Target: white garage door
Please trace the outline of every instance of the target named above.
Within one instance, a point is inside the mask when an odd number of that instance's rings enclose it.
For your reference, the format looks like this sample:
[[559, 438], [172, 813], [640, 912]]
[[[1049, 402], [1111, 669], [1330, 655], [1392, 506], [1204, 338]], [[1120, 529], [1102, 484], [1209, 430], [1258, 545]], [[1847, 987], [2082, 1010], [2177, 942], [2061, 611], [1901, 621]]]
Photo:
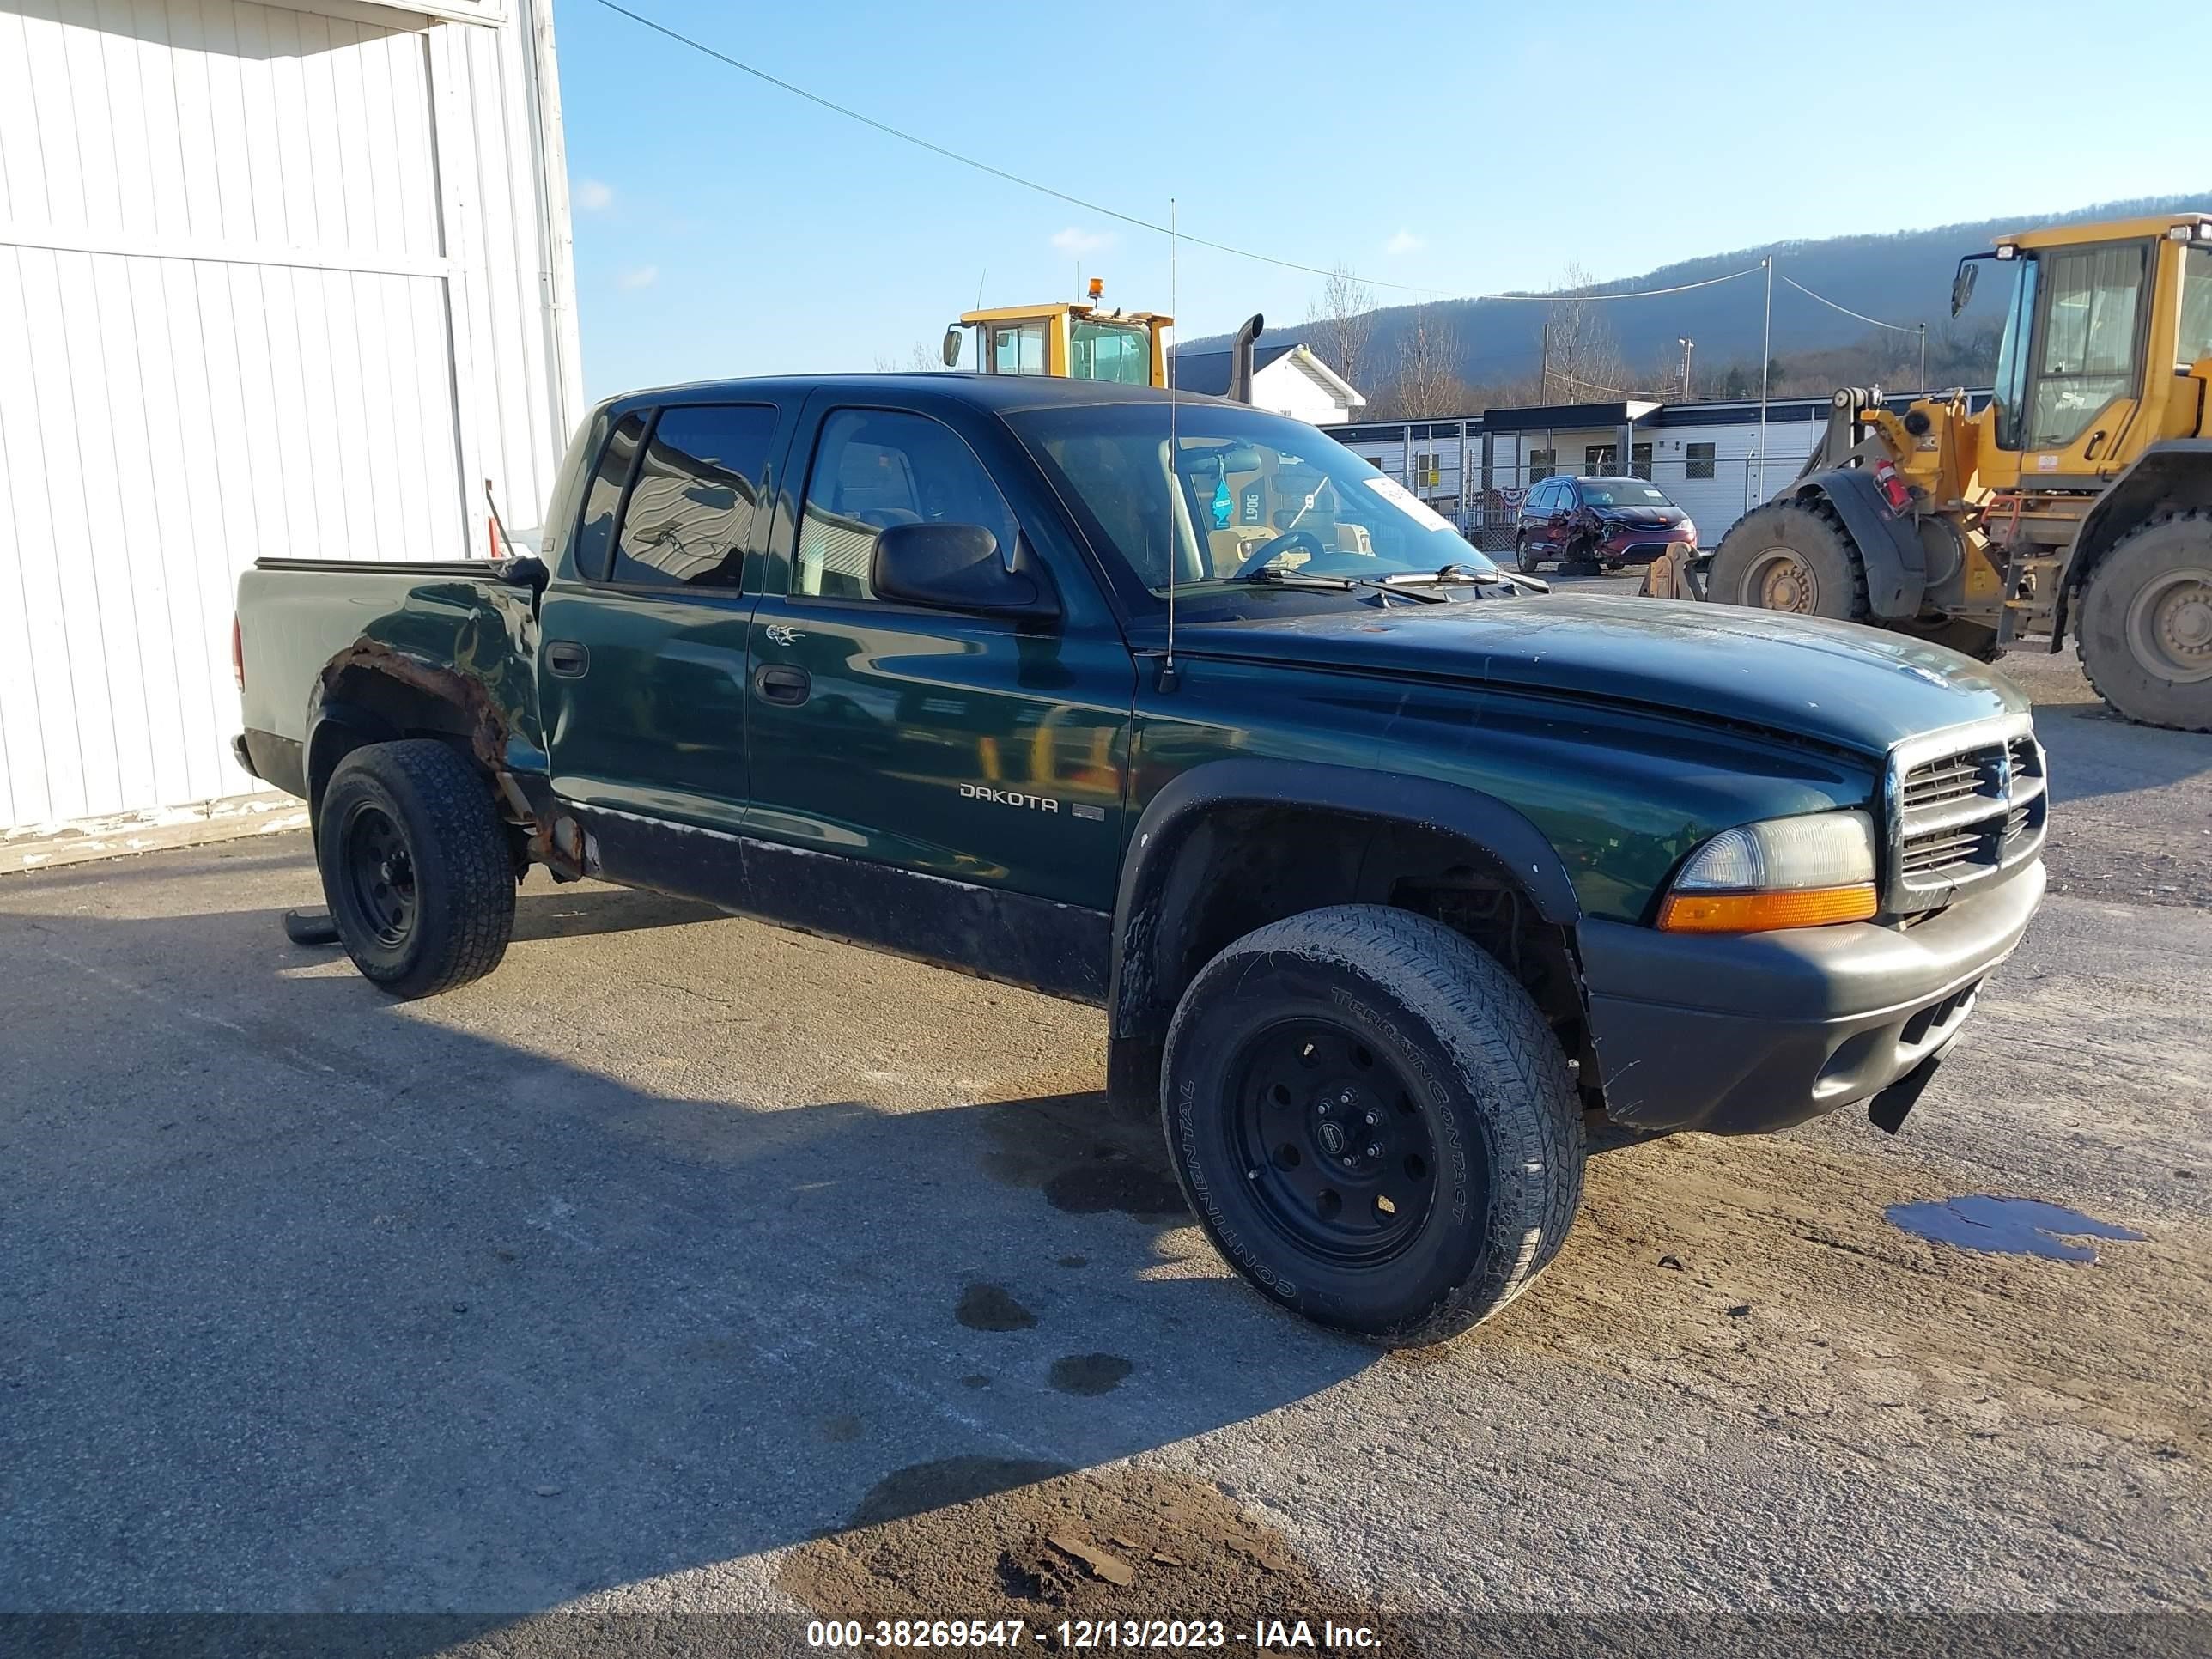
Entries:
[[228, 647], [235, 578], [255, 556], [453, 557], [470, 550], [465, 316], [459, 354], [445, 234], [454, 184], [439, 168], [433, 34], [221, 0], [125, 4], [84, 0], [0, 0], [0, 827], [21, 827], [205, 799], [254, 787], [227, 753], [237, 713]]

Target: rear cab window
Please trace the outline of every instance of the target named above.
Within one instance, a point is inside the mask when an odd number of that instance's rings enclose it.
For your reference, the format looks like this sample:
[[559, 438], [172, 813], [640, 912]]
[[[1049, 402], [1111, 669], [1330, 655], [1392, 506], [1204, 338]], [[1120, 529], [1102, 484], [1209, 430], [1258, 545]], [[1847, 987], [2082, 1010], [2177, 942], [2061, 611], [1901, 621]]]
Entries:
[[621, 504], [644, 434], [647, 416], [644, 411], [633, 411], [616, 423], [600, 454], [585, 495], [576, 542], [577, 573], [588, 580], [605, 580]]

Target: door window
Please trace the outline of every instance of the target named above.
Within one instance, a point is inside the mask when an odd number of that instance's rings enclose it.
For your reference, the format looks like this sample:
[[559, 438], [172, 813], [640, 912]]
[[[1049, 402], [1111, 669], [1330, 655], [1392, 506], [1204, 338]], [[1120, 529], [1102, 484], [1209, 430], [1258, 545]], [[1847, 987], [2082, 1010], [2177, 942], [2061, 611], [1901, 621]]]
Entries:
[[2177, 367], [2185, 368], [2212, 356], [2212, 248], [2192, 246], [2185, 251]]
[[2045, 257], [2042, 280], [2045, 308], [2025, 449], [2061, 448], [2070, 444], [2107, 403], [2134, 392], [2136, 381], [2135, 357], [2146, 250], [2140, 244], [2073, 250]]
[[776, 411], [769, 405], [680, 406], [663, 410], [647, 446], [623, 519], [613, 576], [624, 583], [735, 587], [740, 583], [758, 492], [776, 422]]
[[988, 331], [991, 352], [990, 372], [1001, 374], [1043, 374], [1047, 373], [1045, 326], [1042, 323], [993, 325]]
[[641, 412], [627, 415], [615, 426], [602, 452], [586, 495], [576, 544], [578, 572], [589, 579], [604, 580], [614, 538], [616, 520], [645, 428], [646, 416]]
[[874, 598], [871, 578], [875, 543], [882, 530], [896, 525], [927, 522], [981, 525], [997, 538], [1002, 555], [1011, 553], [1016, 532], [1013, 516], [976, 455], [957, 434], [935, 419], [911, 413], [866, 410], [834, 411], [823, 423], [808, 483], [792, 592], [803, 596], [855, 599]]

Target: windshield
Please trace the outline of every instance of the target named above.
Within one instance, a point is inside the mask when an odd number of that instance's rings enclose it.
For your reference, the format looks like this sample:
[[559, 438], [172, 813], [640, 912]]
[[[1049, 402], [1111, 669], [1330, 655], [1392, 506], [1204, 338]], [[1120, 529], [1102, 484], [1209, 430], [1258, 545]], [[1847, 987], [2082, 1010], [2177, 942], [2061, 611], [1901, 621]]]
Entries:
[[1584, 479], [1578, 482], [1578, 487], [1586, 503], [1594, 506], [1638, 506], [1667, 507], [1674, 504], [1655, 486], [1635, 480]]
[[1090, 518], [1139, 591], [1164, 594], [1172, 562], [1177, 586], [1224, 582], [1265, 568], [1282, 575], [1377, 580], [1395, 575], [1434, 574], [1449, 566], [1490, 576], [1496, 568], [1411, 492], [1310, 426], [1249, 409], [1206, 402], [1175, 405], [1175, 466], [1169, 468], [1169, 404], [1164, 401], [1066, 407], [1009, 415], [1009, 422]]

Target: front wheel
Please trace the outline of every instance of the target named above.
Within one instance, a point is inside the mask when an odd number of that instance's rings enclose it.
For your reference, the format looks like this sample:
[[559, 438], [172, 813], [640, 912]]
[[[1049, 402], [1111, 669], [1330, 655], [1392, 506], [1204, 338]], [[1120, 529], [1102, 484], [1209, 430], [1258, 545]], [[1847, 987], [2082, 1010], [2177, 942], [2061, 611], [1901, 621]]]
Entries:
[[395, 996], [416, 999], [457, 988], [491, 972], [503, 957], [514, 921], [515, 880], [512, 853], [484, 779], [458, 752], [435, 739], [409, 739], [356, 748], [338, 764], [322, 797], [317, 817], [316, 851], [329, 910], [344, 948], [362, 975]]
[[1525, 538], [1516, 538], [1516, 563], [1521, 574], [1534, 575], [1539, 572], [1541, 563], [1540, 555], [1533, 550]]
[[2156, 518], [2116, 544], [2094, 568], [2082, 599], [2078, 637], [2082, 666], [2091, 684], [2110, 706], [2130, 721], [2187, 731], [2212, 731], [2212, 513], [2199, 509]]
[[1583, 1156], [1582, 1117], [1565, 1057], [1543, 1017], [1522, 987], [1490, 957], [1437, 921], [1380, 906], [1340, 906], [1306, 913], [1261, 928], [1231, 944], [1202, 969], [1183, 995], [1169, 1032], [1163, 1073], [1164, 1115], [1170, 1156], [1191, 1207], [1221, 1254], [1262, 1294], [1317, 1322], [1386, 1346], [1439, 1341], [1501, 1310], [1557, 1255], [1579, 1202]]
[[1865, 574], [1859, 556], [1840, 520], [1824, 502], [1768, 503], [1743, 517], [1724, 537], [1711, 564], [1706, 589], [1709, 599], [1744, 606], [1852, 621], [1864, 621], [1869, 611]]

